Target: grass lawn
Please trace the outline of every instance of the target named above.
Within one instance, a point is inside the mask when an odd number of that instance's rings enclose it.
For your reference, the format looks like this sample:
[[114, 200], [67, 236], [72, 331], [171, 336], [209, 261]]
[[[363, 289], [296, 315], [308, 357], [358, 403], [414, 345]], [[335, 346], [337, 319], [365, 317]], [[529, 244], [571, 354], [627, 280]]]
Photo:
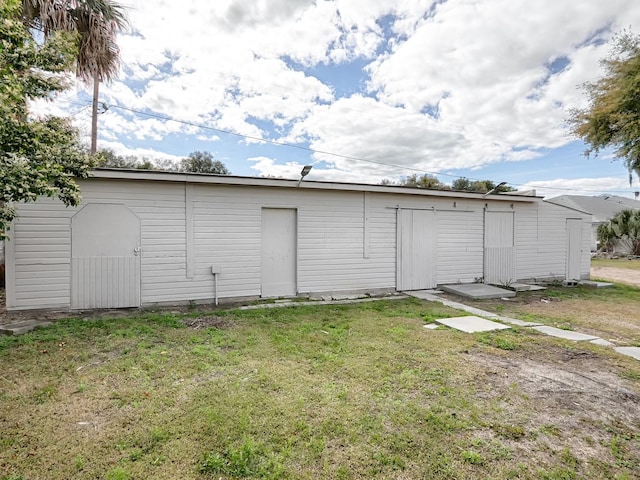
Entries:
[[186, 314], [148, 313], [128, 318], [59, 321], [52, 327], [21, 336], [0, 338], [0, 479], [221, 479], [244, 478], [285, 479], [578, 479], [640, 479], [640, 363], [591, 344], [562, 342], [525, 329], [472, 335], [446, 329], [428, 330], [422, 326], [444, 316], [459, 316], [460, 312], [432, 303], [409, 299], [334, 306], [304, 306], [257, 310]]
[[508, 301], [498, 300], [472, 301], [465, 298], [464, 303], [507, 316], [538, 322], [568, 330], [578, 330], [586, 333], [590, 333], [615, 342], [620, 345], [631, 345], [640, 346], [640, 288], [619, 284], [601, 290], [582, 286], [572, 287], [550, 287], [546, 290], [533, 292], [519, 292], [516, 297]]
[[591, 267], [611, 267], [627, 269], [636, 270], [640, 270], [640, 259], [634, 259], [620, 258], [616, 259], [596, 258], [591, 258]]

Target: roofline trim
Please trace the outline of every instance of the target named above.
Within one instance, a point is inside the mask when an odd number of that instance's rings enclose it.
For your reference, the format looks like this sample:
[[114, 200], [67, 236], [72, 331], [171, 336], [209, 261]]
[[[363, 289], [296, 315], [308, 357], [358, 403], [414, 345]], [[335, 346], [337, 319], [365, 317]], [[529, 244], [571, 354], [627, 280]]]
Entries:
[[309, 190], [334, 190], [368, 192], [389, 193], [435, 197], [464, 198], [489, 201], [530, 202], [540, 201], [543, 197], [533, 196], [511, 195], [504, 193], [487, 196], [483, 194], [444, 190], [430, 190], [418, 188], [367, 184], [348, 183], [305, 180], [299, 184], [298, 180], [281, 179], [260, 177], [252, 177], [190, 173], [186, 173], [140, 170], [99, 168], [92, 170], [89, 178], [129, 180], [160, 181], [201, 184], [234, 185], [268, 187], [293, 188]]

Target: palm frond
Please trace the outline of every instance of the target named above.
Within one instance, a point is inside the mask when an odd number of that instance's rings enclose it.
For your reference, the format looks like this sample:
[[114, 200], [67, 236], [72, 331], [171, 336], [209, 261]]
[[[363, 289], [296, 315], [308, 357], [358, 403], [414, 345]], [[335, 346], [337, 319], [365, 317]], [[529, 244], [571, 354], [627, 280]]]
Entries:
[[78, 54], [76, 70], [77, 76], [86, 82], [111, 80], [116, 76], [119, 69], [119, 51], [116, 41], [117, 34], [128, 26], [124, 6], [110, 0], [22, 0], [24, 20], [29, 26], [41, 30], [47, 37], [52, 31], [62, 30], [77, 33], [78, 37]]

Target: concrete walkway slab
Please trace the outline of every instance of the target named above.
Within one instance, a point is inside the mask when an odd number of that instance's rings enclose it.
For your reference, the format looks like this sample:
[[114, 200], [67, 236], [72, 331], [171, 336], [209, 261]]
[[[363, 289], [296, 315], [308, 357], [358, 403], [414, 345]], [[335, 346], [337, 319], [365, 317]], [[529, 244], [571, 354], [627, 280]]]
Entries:
[[495, 318], [503, 322], [505, 322], [514, 325], [524, 327], [529, 327], [540, 326], [544, 325], [542, 323], [523, 321], [521, 320], [508, 317], [500, 316], [496, 316]]
[[580, 285], [591, 288], [604, 288], [613, 287], [614, 285], [613, 283], [605, 282], [593, 281], [589, 280], [579, 282]]
[[26, 320], [24, 321], [16, 322], [0, 326], [0, 334], [11, 335], [20, 335], [31, 331], [38, 327], [44, 327], [52, 325], [52, 322], [40, 320]]
[[539, 326], [531, 328], [545, 334], [559, 338], [576, 341], [587, 341], [599, 339], [599, 337], [595, 336], [567, 330], [563, 330], [558, 328], [547, 326]]
[[521, 283], [513, 283], [508, 286], [508, 288], [517, 292], [529, 291], [533, 291], [546, 290], [546, 287], [538, 285]]
[[511, 328], [506, 325], [474, 316], [465, 316], [463, 317], [457, 317], [441, 319], [437, 319], [436, 322], [461, 331], [468, 333], [482, 332], [489, 331], [506, 329]]
[[475, 299], [485, 299], [508, 298], [513, 297], [517, 294], [513, 291], [489, 285], [477, 283], [472, 284], [462, 284], [446, 285], [439, 287], [444, 291], [465, 297]]
[[419, 290], [413, 291], [402, 292], [413, 297], [428, 301], [444, 303], [445, 300], [435, 294], [434, 294], [432, 290]]
[[613, 343], [603, 339], [599, 338], [597, 339], [588, 341], [590, 342], [588, 343], [597, 344], [595, 345], [605, 346], [609, 347], [614, 345]]
[[636, 359], [636, 360], [640, 360], [640, 347], [615, 347], [614, 350], [619, 353], [629, 356]]
[[445, 306], [464, 311], [473, 315], [490, 318], [499, 318], [497, 314], [466, 305], [465, 304], [442, 298], [432, 294], [427, 291], [412, 291], [407, 293], [413, 297], [428, 301], [438, 302]]

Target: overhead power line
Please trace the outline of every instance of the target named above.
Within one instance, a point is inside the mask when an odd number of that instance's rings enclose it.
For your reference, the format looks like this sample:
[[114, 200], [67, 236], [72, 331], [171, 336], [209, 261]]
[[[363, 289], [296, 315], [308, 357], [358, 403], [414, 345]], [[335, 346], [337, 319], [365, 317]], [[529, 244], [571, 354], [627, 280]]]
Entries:
[[[373, 164], [424, 174], [439, 176], [443, 176], [455, 179], [466, 178], [473, 181], [483, 181], [483, 179], [430, 171], [408, 166], [336, 153], [284, 142], [277, 141], [255, 136], [243, 134], [190, 121], [177, 119], [169, 116], [147, 112], [120, 105], [112, 104], [105, 104], [105, 107], [127, 111], [135, 114], [157, 119], [181, 124], [236, 137], [274, 145], [276, 146], [292, 148], [312, 153], [325, 155], [348, 160]], [[603, 190], [599, 190], [566, 188], [538, 185], [523, 184], [510, 182], [507, 182], [508, 185], [548, 190], [582, 192], [590, 192], [597, 193]], [[606, 190], [610, 192], [623, 192], [627, 193], [631, 190]]]

